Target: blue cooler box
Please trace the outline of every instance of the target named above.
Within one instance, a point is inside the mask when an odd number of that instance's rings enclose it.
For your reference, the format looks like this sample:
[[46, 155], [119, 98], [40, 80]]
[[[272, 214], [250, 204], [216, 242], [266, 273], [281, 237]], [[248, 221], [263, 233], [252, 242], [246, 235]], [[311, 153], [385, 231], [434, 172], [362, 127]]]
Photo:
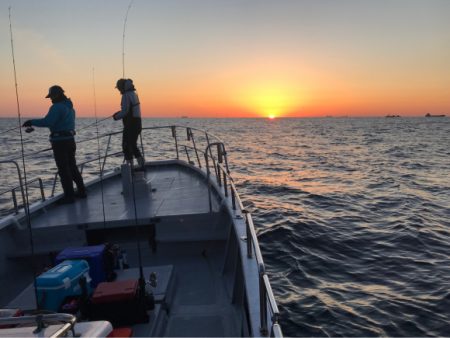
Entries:
[[43, 309], [57, 312], [62, 303], [66, 297], [71, 296], [82, 295], [82, 290], [79, 281], [82, 276], [86, 277], [88, 293], [91, 294], [92, 290], [89, 284], [90, 279], [89, 274], [89, 264], [84, 260], [68, 260], [59, 264], [37, 277], [36, 281], [38, 300]]
[[101, 282], [106, 281], [106, 272], [104, 259], [105, 255], [105, 245], [98, 245], [94, 246], [74, 247], [69, 247], [60, 252], [56, 257], [56, 263], [63, 262], [61, 261], [67, 260], [82, 259], [87, 261], [89, 265], [90, 269], [89, 273], [92, 279], [91, 284], [92, 288], [94, 288]]

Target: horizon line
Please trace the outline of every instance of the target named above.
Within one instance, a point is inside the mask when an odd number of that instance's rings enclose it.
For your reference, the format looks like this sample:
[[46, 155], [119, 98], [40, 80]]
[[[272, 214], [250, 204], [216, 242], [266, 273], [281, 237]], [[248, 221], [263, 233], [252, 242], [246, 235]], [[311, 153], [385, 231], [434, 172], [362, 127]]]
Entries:
[[[181, 119], [185, 120], [190, 119], [266, 119], [270, 120], [285, 119], [320, 119], [343, 118], [393, 118], [391, 117], [400, 118], [421, 118], [426, 117], [426, 114], [422, 115], [401, 115], [397, 116], [387, 115], [343, 115], [309, 116], [283, 116], [271, 118], [267, 117], [228, 117], [206, 116], [201, 117], [191, 116], [193, 117], [185, 116], [176, 116], [178, 117], [168, 116], [163, 117], [161, 116], [149, 116], [151, 117], [144, 116], [140, 118], [145, 119]], [[95, 116], [77, 116], [76, 119], [80, 119], [89, 118], [89, 119], [96, 118]], [[17, 118], [17, 116], [0, 116], [0, 119], [8, 119]], [[21, 116], [22, 119], [35, 118], [41, 118], [38, 116]], [[102, 118], [104, 119], [113, 116], [96, 116], [100, 119]], [[443, 116], [439, 117], [447, 117], [447, 114], [438, 114]]]

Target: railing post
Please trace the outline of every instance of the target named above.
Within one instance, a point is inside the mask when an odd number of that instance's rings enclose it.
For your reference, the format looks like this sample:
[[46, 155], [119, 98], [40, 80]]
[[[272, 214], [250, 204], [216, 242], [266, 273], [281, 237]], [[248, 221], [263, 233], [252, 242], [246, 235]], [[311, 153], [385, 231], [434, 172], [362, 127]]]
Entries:
[[18, 214], [18, 208], [17, 199], [15, 191], [15, 189], [13, 189], [11, 190], [12, 194], [13, 201], [15, 213]]
[[236, 210], [236, 199], [234, 187], [231, 181], [230, 186], [232, 201], [232, 209], [235, 210]]
[[230, 172], [228, 164], [227, 153], [225, 149], [225, 145], [223, 144], [222, 143], [223, 156], [225, 161], [225, 165], [227, 173], [230, 174]]
[[[217, 148], [218, 164], [222, 164], [223, 159], [219, 142], [217, 145]], [[222, 187], [222, 182], [220, 166], [218, 165], [217, 174], [217, 181], [220, 187], [221, 185]]]
[[108, 154], [109, 146], [110, 146], [111, 138], [112, 135], [110, 133], [108, 140], [107, 146], [105, 150], [104, 160], [102, 164], [101, 171], [101, 175], [103, 174]]
[[[215, 171], [216, 177], [218, 176], [216, 165], [212, 152], [209, 139], [208, 135], [205, 131], [205, 135], [207, 142], [207, 150], [209, 150], [209, 153], [213, 162], [214, 167]], [[207, 151], [204, 152], [207, 153]]]
[[45, 195], [43, 185], [42, 179], [40, 178], [38, 178], [38, 180], [40, 188], [41, 195], [42, 201], [45, 201]]
[[56, 189], [57, 175], [59, 174], [56, 172], [54, 177], [52, 189], [51, 197], [53, 197]]
[[227, 181], [227, 177], [226, 173], [223, 173], [223, 180], [224, 188], [225, 196], [228, 197]]
[[217, 144], [218, 161], [218, 162], [222, 164], [223, 162], [223, 155], [222, 148], [220, 143]]
[[207, 173], [208, 191], [209, 210], [210, 214], [212, 211], [212, 206], [211, 189], [211, 185], [210, 176], [211, 170], [210, 172], [208, 157], [207, 152], [205, 152], [204, 157], [205, 157], [205, 161]]
[[22, 202], [26, 213], [27, 211], [27, 201], [25, 197], [24, 184], [22, 181], [21, 169], [20, 168], [16, 161], [12, 160], [7, 160], [5, 161], [0, 161], [0, 164], [12, 164], [16, 167], [19, 184], [19, 186], [12, 189], [11, 191], [15, 210], [16, 214], [18, 213], [18, 208], [19, 208], [16, 194], [15, 189], [20, 188], [20, 192], [22, 197]]
[[184, 146], [184, 148], [188, 161], [189, 164], [191, 164], [191, 162], [189, 154], [186, 146]]
[[177, 160], [179, 160], [179, 153], [177, 137], [176, 130], [176, 126], [171, 126], [172, 133], [172, 137], [175, 139], [175, 144]]
[[248, 211], [245, 209], [241, 211], [244, 215], [246, 227], [247, 245], [247, 256], [248, 258], [252, 258], [253, 257], [252, 248], [252, 238], [249, 226], [250, 227], [248, 219]]
[[195, 141], [193, 133], [191, 129], [189, 127], [188, 129], [188, 136], [189, 134], [188, 140], [190, 139], [192, 141], [194, 148], [194, 149], [197, 159], [199, 167], [200, 168], [202, 168], [199, 156], [198, 154], [198, 150], [197, 150]]
[[267, 335], [268, 331], [267, 322], [267, 305], [266, 290], [264, 282], [265, 269], [263, 263], [260, 262], [258, 265], [259, 281], [259, 286], [260, 308], [260, 322], [261, 324], [260, 331], [262, 335]]

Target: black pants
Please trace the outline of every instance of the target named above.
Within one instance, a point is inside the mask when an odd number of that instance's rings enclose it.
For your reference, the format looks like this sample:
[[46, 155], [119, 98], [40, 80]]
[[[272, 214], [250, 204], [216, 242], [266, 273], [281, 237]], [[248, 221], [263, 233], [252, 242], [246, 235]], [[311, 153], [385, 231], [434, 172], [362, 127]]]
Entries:
[[133, 155], [136, 158], [142, 157], [141, 153], [137, 145], [137, 141], [142, 129], [141, 119], [134, 118], [124, 122], [123, 137], [122, 142], [122, 146], [125, 159], [130, 161], [133, 159]]
[[68, 140], [52, 141], [52, 146], [54, 157], [58, 170], [63, 190], [66, 197], [70, 198], [74, 197], [74, 192], [72, 180], [76, 185], [79, 192], [84, 194], [85, 190], [84, 182], [76, 164], [75, 154], [76, 150], [76, 144], [73, 138]]

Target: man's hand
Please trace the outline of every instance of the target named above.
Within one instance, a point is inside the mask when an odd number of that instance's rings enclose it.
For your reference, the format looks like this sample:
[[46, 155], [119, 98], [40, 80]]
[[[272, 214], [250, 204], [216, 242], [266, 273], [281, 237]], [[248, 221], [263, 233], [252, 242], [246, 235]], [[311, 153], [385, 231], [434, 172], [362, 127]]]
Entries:
[[117, 112], [113, 114], [113, 119], [115, 120], [119, 120], [120, 118], [119, 119], [118, 114], [121, 112]]
[[31, 127], [32, 125], [32, 124], [31, 120], [28, 120], [24, 122], [22, 126], [23, 127]]

